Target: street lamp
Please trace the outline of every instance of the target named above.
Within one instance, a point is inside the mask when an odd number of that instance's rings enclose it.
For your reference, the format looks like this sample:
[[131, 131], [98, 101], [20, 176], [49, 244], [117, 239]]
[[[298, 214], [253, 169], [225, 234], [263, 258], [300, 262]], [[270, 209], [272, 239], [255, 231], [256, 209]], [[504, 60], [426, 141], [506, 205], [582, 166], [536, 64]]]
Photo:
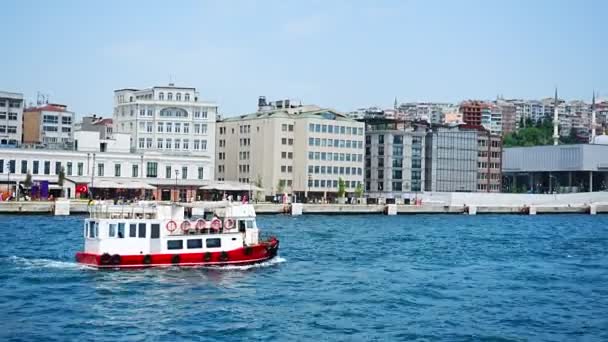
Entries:
[[175, 188], [176, 198], [176, 202], [177, 202], [179, 198], [177, 190], [178, 186], [178, 182], [179, 170], [177, 169], [175, 169]]
[[308, 204], [309, 200], [310, 190], [312, 183], [312, 175], [310, 172], [308, 175], [308, 186], [307, 184], [308, 189], [308, 193], [306, 195], [306, 201]]

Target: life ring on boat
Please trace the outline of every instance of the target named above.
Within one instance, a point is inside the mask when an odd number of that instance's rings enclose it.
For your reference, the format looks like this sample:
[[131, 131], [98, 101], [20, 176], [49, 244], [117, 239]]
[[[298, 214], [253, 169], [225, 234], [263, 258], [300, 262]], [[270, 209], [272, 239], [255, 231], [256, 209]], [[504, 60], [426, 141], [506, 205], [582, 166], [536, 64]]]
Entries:
[[227, 229], [231, 229], [233, 228], [235, 224], [235, 220], [231, 218], [226, 218], [224, 222], [224, 227]]
[[172, 264], [179, 264], [180, 262], [180, 255], [178, 254], [176, 254], [172, 256], [171, 260]]
[[221, 228], [222, 224], [221, 220], [217, 218], [214, 218], [211, 222], [211, 227], [212, 229], [217, 231], [218, 230]]
[[110, 264], [112, 258], [110, 254], [106, 253], [105, 253], [101, 255], [100, 260], [100, 264], [102, 265], [106, 265]]
[[166, 227], [167, 231], [171, 232], [170, 233], [174, 232], [177, 228], [177, 223], [175, 221], [171, 220], [168, 223], [167, 221]]
[[204, 255], [204, 261], [207, 262], [211, 261], [212, 257], [212, 254], [210, 252], [206, 252]]
[[202, 230], [205, 229], [206, 223], [207, 222], [203, 219], [198, 219], [196, 222], [195, 228], [198, 230]]
[[143, 264], [147, 264], [145, 265], [151, 264], [152, 260], [151, 255], [148, 254], [143, 257]]
[[220, 255], [220, 256], [219, 260], [222, 261], [226, 261], [230, 258], [228, 258], [228, 253], [226, 251], [222, 251]]
[[111, 258], [111, 262], [109, 262], [113, 265], [119, 265], [121, 262], [121, 256], [117, 254], [113, 254]]
[[186, 220], [181, 223], [180, 228], [184, 233], [186, 233], [190, 230], [191, 226], [191, 222]]

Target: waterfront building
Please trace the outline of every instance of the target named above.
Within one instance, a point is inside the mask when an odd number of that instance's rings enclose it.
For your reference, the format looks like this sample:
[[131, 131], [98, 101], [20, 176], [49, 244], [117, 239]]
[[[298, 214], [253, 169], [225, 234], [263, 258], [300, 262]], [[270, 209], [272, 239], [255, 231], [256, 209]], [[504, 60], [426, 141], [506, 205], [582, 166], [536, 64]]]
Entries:
[[415, 123], [410, 121], [379, 119], [367, 119], [365, 123], [365, 190], [368, 202], [377, 202], [381, 199], [387, 202], [407, 203], [412, 202], [418, 192], [423, 191], [425, 162], [424, 158], [425, 138], [428, 125], [423, 123]]
[[134, 196], [160, 200], [178, 200], [185, 201], [202, 196], [202, 192], [199, 188], [212, 180], [210, 172], [204, 172], [213, 167], [213, 161], [208, 158], [193, 158], [189, 156], [162, 153], [157, 151], [143, 151], [131, 154], [129, 146], [130, 136], [125, 134], [113, 134], [110, 138], [100, 139], [99, 132], [87, 131], [74, 132], [76, 150], [55, 150], [30, 148], [0, 149], [0, 183], [14, 191], [20, 183], [24, 182], [28, 173], [32, 175], [32, 182], [48, 181], [57, 196], [60, 188], [58, 184], [60, 172], [63, 168], [65, 179], [64, 185], [66, 197], [87, 196], [87, 194], [76, 194], [76, 188], [83, 185], [91, 189], [94, 197], [111, 199], [120, 196], [130, 197]]
[[478, 165], [478, 134], [476, 129], [462, 129], [457, 126], [439, 126], [431, 128], [433, 130], [426, 135], [425, 148], [425, 166], [424, 170], [425, 174], [424, 190], [436, 192], [473, 192], [477, 191]]
[[[144, 89], [135, 89], [127, 88], [114, 91], [113, 131], [130, 135], [130, 146], [133, 151], [157, 151], [166, 154], [182, 154], [202, 157], [214, 161], [217, 108], [215, 103], [201, 100], [195, 88], [185, 87], [178, 87], [173, 84], [166, 86], [160, 86]], [[214, 167], [204, 171], [213, 177]]]
[[[481, 124], [485, 129], [489, 130], [492, 134], [496, 134], [500, 135], [502, 132], [502, 108], [498, 106], [489, 103], [485, 103], [480, 106], [481, 114]], [[475, 125], [464, 122], [467, 124], [475, 126]]]
[[88, 131], [99, 132], [100, 139], [108, 139], [112, 137], [113, 129], [113, 122], [112, 118], [104, 118], [94, 115], [90, 116], [86, 116], [82, 118], [81, 122], [76, 123], [74, 127], [74, 131]]
[[594, 144], [589, 144], [519, 147], [505, 148], [503, 154], [503, 187], [505, 192], [555, 193], [561, 193], [591, 191], [608, 191], [608, 139], [604, 136], [597, 136]]
[[501, 115], [501, 125], [502, 123], [501, 131], [502, 135], [506, 135], [515, 131], [517, 126], [517, 109], [515, 105], [506, 101], [500, 99], [495, 101], [495, 105], [500, 109]]
[[73, 149], [73, 134], [74, 112], [69, 111], [66, 105], [58, 104], [42, 104], [42, 105], [25, 109], [23, 115], [23, 144], [27, 146], [34, 146], [50, 148]]
[[23, 94], [3, 91], [0, 91], [0, 146], [18, 146], [22, 141], [23, 112], [24, 104]]
[[285, 193], [295, 195], [299, 198], [334, 199], [338, 190], [338, 182], [341, 177], [345, 182], [347, 192], [352, 195], [358, 184], [363, 185], [364, 124], [334, 110], [311, 105], [303, 105], [288, 101], [267, 102], [264, 97], [260, 97], [257, 111], [250, 114], [225, 118], [217, 123], [216, 179], [222, 181], [236, 181], [247, 184], [256, 184], [265, 189], [264, 196], [272, 196]]
[[[477, 192], [502, 192], [502, 175], [501, 177], [502, 161], [502, 139], [500, 135], [494, 134], [482, 127], [471, 127], [469, 128], [477, 131], [477, 137], [478, 155], [477, 164], [478, 168], [477, 177]], [[467, 126], [461, 126], [461, 130]]]

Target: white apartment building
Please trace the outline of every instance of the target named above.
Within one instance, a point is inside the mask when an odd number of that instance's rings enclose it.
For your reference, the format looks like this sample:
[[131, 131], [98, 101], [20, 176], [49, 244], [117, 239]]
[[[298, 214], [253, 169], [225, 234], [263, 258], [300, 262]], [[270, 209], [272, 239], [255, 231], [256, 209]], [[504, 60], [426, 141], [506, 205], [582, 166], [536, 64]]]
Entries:
[[314, 106], [294, 105], [277, 102], [271, 108], [261, 97], [258, 112], [251, 114], [228, 118], [218, 122], [216, 170], [216, 179], [246, 183], [259, 183], [265, 190], [265, 195], [270, 196], [283, 193], [294, 194], [299, 198], [334, 198], [338, 189], [339, 178], [344, 179], [347, 193], [353, 193], [359, 184], [363, 185], [364, 147], [364, 124], [335, 111]]
[[5, 145], [10, 145], [14, 146], [20, 144], [22, 140], [23, 112], [24, 105], [23, 94], [10, 92], [0, 91], [0, 146]]
[[[114, 132], [125, 133], [131, 135], [130, 144], [132, 151], [155, 151], [167, 154], [176, 154], [189, 155], [195, 157], [204, 157], [214, 161], [215, 149], [215, 137], [217, 113], [218, 108], [215, 103], [201, 100], [195, 88], [179, 87], [170, 84], [166, 86], [160, 86], [144, 89], [120, 89], [114, 91], [114, 111], [113, 116]], [[213, 177], [214, 168], [212, 166], [204, 173]]]

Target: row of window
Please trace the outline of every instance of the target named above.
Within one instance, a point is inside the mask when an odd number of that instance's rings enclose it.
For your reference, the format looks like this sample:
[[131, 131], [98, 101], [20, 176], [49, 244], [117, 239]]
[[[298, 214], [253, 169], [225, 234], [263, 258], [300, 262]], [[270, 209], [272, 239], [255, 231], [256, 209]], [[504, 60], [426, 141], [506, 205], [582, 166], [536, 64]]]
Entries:
[[[182, 95], [180, 92], [176, 92], [178, 93], [175, 93], [175, 101], [182, 101]], [[173, 93], [171, 92], [167, 92], [166, 97], [167, 101], [172, 101], [173, 99]], [[165, 95], [163, 92], [159, 92], [158, 95], [159, 100], [163, 101], [164, 99], [165, 101]], [[184, 97], [184, 101], [189, 102], [190, 100], [190, 94], [185, 92]]]
[[17, 133], [17, 126], [8, 126], [8, 127], [4, 125], [0, 125], [0, 133]]
[[[156, 142], [156, 149], [190, 150], [190, 139], [174, 139], [168, 138], [166, 139], [158, 138]], [[193, 142], [192, 150], [199, 151], [207, 151], [207, 140], [194, 139]], [[138, 145], [140, 149], [153, 149], [153, 138], [139, 138], [139, 145]]]
[[[58, 132], [58, 127], [56, 126], [50, 126], [44, 125], [43, 127], [43, 131], [46, 132]], [[70, 133], [71, 131], [71, 127], [69, 126], [65, 126], [61, 127], [61, 132], [66, 133]]]
[[6, 107], [8, 103], [9, 108], [20, 108], [21, 106], [21, 101], [0, 101], [0, 107]]
[[[44, 116], [43, 114], [43, 123], [46, 124], [59, 124], [59, 117], [60, 116], [56, 115], [45, 114]], [[66, 125], [71, 125], [72, 123], [72, 117], [70, 116], [61, 116], [61, 124]]]
[[308, 156], [308, 160], [324, 160], [345, 161], [362, 162], [363, 156], [362, 154], [337, 153], [327, 152], [315, 152], [309, 151]]
[[[18, 113], [10, 112], [8, 114], [8, 120], [12, 121], [16, 121], [18, 118]], [[7, 113], [5, 112], [0, 112], [0, 120], [6, 120], [7, 118]]]
[[363, 141], [333, 139], [319, 138], [309, 137], [309, 146], [333, 147], [344, 148], [356, 148], [363, 149]]
[[327, 166], [323, 166], [315, 165], [317, 166], [308, 165], [308, 174], [331, 174], [362, 175], [362, 168], [350, 167]]
[[284, 159], [293, 159], [293, 152], [289, 152], [283, 151], [281, 153], [281, 158]]
[[292, 124], [282, 124], [282, 131], [285, 132], [293, 132], [294, 130], [294, 125]]
[[[337, 188], [338, 186], [338, 180], [310, 180], [309, 178], [308, 183], [308, 187], [321, 188]], [[344, 183], [345, 183], [345, 187], [348, 188], [354, 189], [358, 186], [357, 185], [361, 183], [360, 181], [351, 181], [345, 180]]]
[[[146, 223], [133, 223], [129, 224], [128, 236], [126, 233], [126, 223], [109, 223], [108, 236], [110, 238], [147, 238], [146, 234], [147, 230]], [[156, 239], [160, 238], [160, 224], [152, 223], [150, 226], [150, 239]]]
[[[391, 186], [390, 190], [389, 188], [385, 189], [384, 182], [379, 182], [374, 185], [376, 185], [375, 189], [372, 189], [371, 182], [366, 182], [365, 186], [365, 190], [368, 191], [408, 191], [410, 183], [405, 182], [405, 187], [403, 182], [399, 181], [395, 181], [387, 184]], [[411, 185], [411, 191], [421, 191], [421, 185], [420, 181], [412, 180]]]
[[487, 169], [488, 167], [492, 169], [499, 169], [500, 167], [500, 163], [496, 163], [490, 162], [491, 163], [483, 162], [478, 162], [478, 168], [480, 168]]
[[[190, 123], [170, 122], [158, 122], [156, 125], [156, 132], [161, 133], [177, 133], [190, 134]], [[154, 133], [154, 123], [149, 121], [143, 121], [139, 123], [139, 131], [147, 133]], [[202, 124], [196, 123], [192, 125], [194, 134], [207, 134], [207, 124]]]
[[[500, 184], [490, 184], [489, 189], [490, 190], [496, 191], [500, 190]], [[477, 184], [477, 190], [488, 190], [488, 185], [486, 184]]]
[[[488, 152], [486, 151], [479, 151], [478, 153], [478, 157], [488, 157]], [[500, 158], [500, 152], [491, 152], [490, 154], [491, 158]]]
[[[180, 250], [184, 248], [184, 240], [167, 240], [167, 250]], [[199, 249], [203, 248], [203, 239], [186, 239], [186, 245], [187, 249]], [[205, 240], [205, 244], [206, 248], [221, 248], [221, 238], [209, 238]]]
[[315, 124], [311, 123], [309, 125], [309, 132], [326, 133], [342, 134], [353, 135], [358, 135], [363, 136], [363, 128], [361, 127], [340, 126], [336, 125]]

